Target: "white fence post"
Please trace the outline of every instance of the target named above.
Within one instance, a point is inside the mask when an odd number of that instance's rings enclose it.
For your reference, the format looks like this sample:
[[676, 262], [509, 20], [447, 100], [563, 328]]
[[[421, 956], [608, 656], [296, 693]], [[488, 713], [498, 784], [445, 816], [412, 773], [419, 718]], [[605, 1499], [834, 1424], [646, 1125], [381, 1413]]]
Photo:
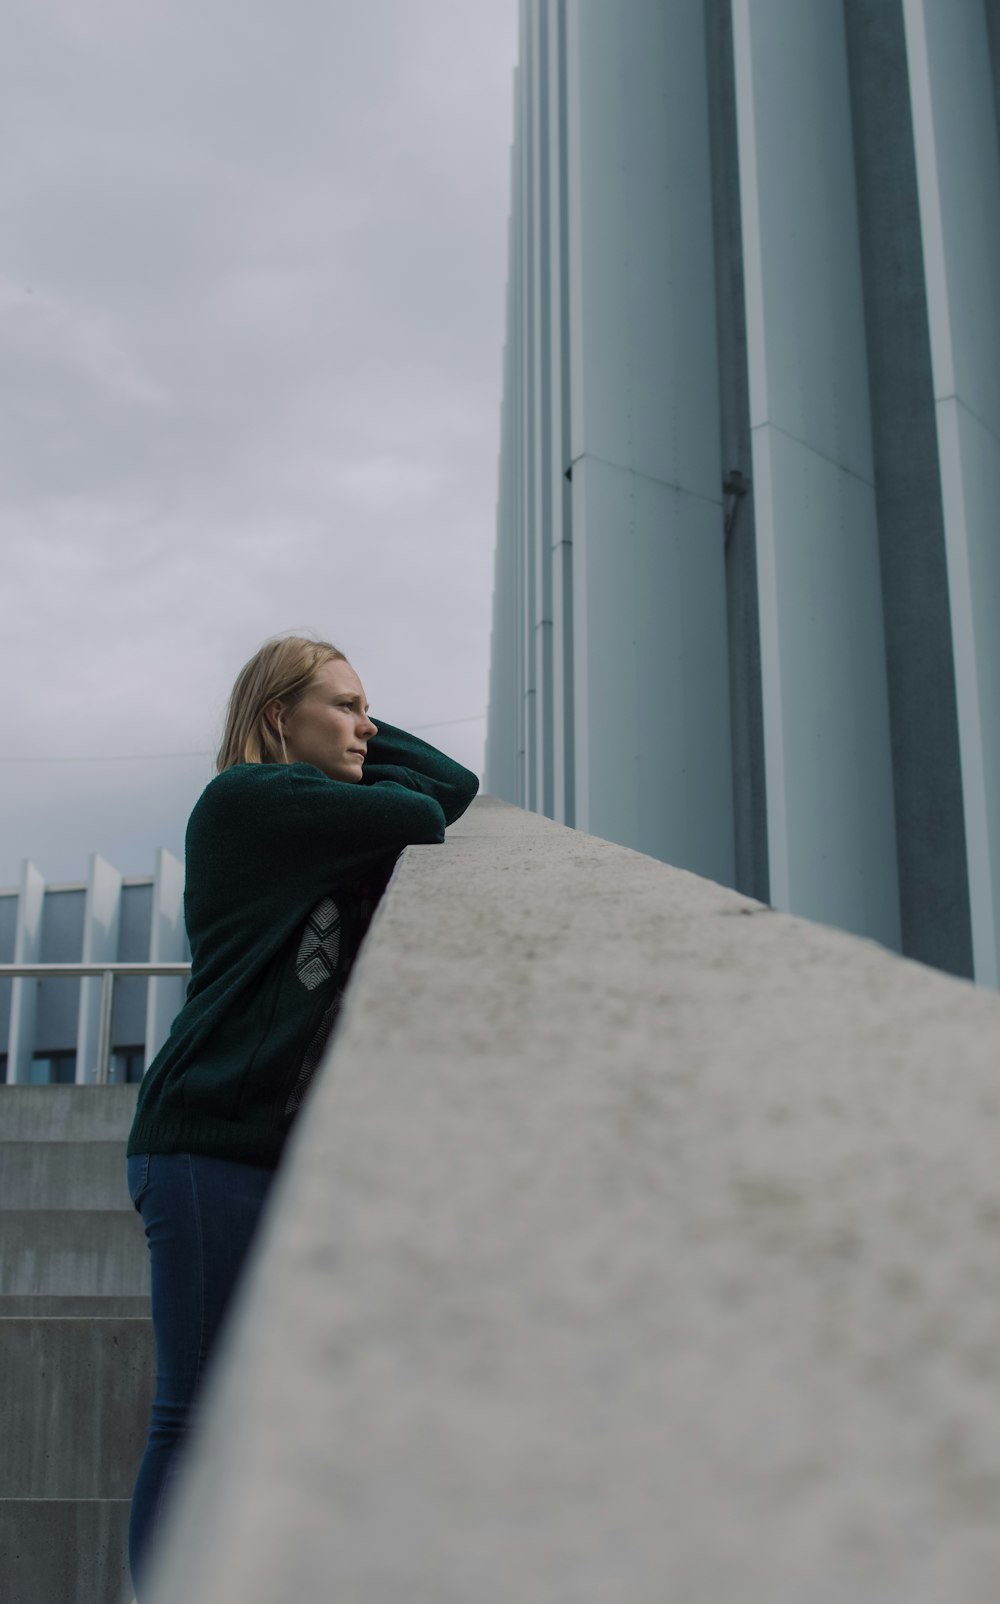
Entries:
[[[82, 962], [116, 961], [118, 955], [122, 878], [118, 870], [97, 854], [92, 854], [85, 905]], [[100, 977], [81, 980], [78, 1022], [76, 1070], [75, 1079], [78, 1084], [93, 1083], [100, 1079], [101, 1041], [105, 983]], [[110, 1018], [106, 1026], [110, 1035]]]
[[[37, 980], [19, 976], [12, 981], [10, 1019], [8, 1043], [7, 1082], [12, 1083], [30, 1082], [35, 1035]], [[29, 861], [24, 859], [18, 904], [14, 954], [14, 963], [31, 963], [40, 961], [43, 905], [45, 882], [41, 872]]]
[[[183, 916], [184, 871], [181, 862], [165, 849], [158, 849], [152, 904], [149, 961], [153, 962], [182, 961], [186, 958], [186, 934]], [[168, 1034], [170, 1026], [184, 999], [185, 981], [168, 977], [153, 977], [148, 981], [144, 1073]]]

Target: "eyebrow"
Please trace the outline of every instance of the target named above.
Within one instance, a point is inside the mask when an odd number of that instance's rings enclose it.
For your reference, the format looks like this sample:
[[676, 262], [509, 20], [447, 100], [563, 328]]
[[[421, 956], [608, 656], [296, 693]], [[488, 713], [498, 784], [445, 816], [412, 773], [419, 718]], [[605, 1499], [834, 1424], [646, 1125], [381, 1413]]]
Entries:
[[[361, 699], [359, 695], [344, 692], [338, 695], [337, 700], [348, 700], [356, 704], [360, 703]], [[365, 702], [364, 709], [366, 713], [369, 711], [370, 703]]]

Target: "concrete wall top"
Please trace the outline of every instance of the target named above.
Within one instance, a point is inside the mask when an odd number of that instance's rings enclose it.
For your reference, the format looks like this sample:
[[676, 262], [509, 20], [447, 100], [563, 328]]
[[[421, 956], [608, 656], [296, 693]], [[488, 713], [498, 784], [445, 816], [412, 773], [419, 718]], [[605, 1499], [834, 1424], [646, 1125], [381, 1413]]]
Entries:
[[925, 1604], [993, 1600], [1000, 1555], [997, 1373], [1000, 1096], [1000, 998], [854, 937], [767, 909], [734, 891], [484, 797], [438, 846], [406, 850], [357, 965], [332, 1051], [302, 1111], [217, 1369], [148, 1604], [340, 1598], [374, 1604], [661, 1603], [666, 1596], [690, 1604]]

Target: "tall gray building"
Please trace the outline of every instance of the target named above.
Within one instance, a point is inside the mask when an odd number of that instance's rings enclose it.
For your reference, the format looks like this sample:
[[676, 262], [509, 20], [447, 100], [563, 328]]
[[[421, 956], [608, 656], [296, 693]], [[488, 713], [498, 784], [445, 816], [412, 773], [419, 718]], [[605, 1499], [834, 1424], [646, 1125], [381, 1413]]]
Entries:
[[1000, 976], [1000, 0], [522, 0], [512, 159], [508, 297], [486, 783], [492, 793], [992, 987]]

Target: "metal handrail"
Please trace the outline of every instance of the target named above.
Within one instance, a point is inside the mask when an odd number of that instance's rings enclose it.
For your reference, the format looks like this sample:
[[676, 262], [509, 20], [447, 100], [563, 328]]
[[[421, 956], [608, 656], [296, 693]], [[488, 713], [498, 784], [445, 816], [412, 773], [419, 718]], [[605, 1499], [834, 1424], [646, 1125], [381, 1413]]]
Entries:
[[31, 963], [0, 963], [0, 978], [74, 978], [99, 977], [102, 981], [100, 998], [96, 1084], [107, 1084], [110, 1064], [113, 988], [115, 977], [123, 976], [186, 978], [191, 972], [190, 962], [105, 962]]
[[37, 963], [0, 963], [0, 978], [43, 978], [64, 976], [71, 977], [95, 977], [110, 973], [114, 975], [159, 976], [186, 977], [190, 972], [191, 962], [98, 962]]

